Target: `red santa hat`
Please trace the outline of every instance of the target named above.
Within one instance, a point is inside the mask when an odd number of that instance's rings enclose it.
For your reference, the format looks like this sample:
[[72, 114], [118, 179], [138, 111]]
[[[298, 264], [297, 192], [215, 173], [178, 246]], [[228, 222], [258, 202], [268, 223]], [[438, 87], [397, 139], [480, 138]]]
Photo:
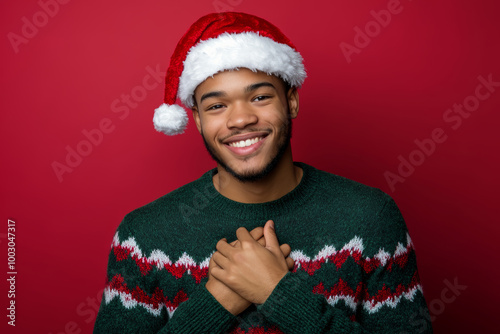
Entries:
[[275, 75], [281, 78], [293, 87], [300, 87], [305, 79], [306, 75], [303, 63], [303, 59], [289, 39], [275, 26], [263, 19], [249, 14], [233, 12], [226, 12], [206, 15], [195, 22], [180, 40], [171, 58], [169, 67], [167, 71], [164, 102], [155, 112], [153, 120], [155, 129], [168, 135], [176, 135], [184, 132], [188, 121], [187, 113], [184, 108], [176, 104], [177, 98], [188, 108], [194, 107], [194, 92], [197, 86], [208, 78], [221, 71], [242, 68], [247, 68], [254, 71], [260, 71]]

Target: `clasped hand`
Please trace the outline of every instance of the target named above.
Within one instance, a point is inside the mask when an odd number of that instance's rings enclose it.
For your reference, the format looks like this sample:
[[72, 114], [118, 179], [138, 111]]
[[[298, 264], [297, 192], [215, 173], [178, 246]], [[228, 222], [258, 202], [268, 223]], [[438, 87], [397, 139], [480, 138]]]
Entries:
[[236, 232], [237, 239], [229, 244], [225, 238], [219, 241], [216, 246], [217, 251], [212, 256], [209, 266], [209, 279], [206, 286], [209, 291], [227, 310], [236, 315], [240, 313], [252, 303], [261, 304], [265, 302], [278, 283], [295, 264], [289, 256], [291, 249], [286, 243], [280, 246], [274, 228], [273, 221], [268, 221], [263, 228], [259, 227], [250, 232], [241, 226]]

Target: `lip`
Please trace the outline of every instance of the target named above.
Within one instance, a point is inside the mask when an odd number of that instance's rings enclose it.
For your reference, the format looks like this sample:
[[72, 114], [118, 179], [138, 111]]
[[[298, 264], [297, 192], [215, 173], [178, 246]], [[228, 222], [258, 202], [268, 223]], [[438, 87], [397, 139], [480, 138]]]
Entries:
[[[234, 154], [238, 156], [246, 156], [252, 154], [258, 150], [263, 144], [266, 141], [268, 133], [254, 133], [242, 135], [234, 136], [224, 142], [224, 146]], [[259, 137], [264, 137], [256, 143], [246, 147], [234, 147], [229, 145], [229, 143]]]
[[222, 141], [223, 144], [228, 145], [233, 142], [236, 142], [244, 140], [251, 139], [258, 137], [265, 137], [270, 133], [262, 131], [258, 131], [260, 132], [252, 132], [239, 135], [232, 136]]

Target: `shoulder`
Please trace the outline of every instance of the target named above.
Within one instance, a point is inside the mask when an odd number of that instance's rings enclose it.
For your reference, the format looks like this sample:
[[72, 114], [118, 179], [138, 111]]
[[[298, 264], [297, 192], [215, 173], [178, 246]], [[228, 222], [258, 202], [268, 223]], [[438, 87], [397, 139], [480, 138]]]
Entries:
[[308, 166], [313, 172], [316, 185], [316, 194], [313, 202], [330, 217], [335, 217], [335, 229], [343, 232], [348, 236], [356, 235], [366, 241], [370, 246], [378, 248], [383, 247], [390, 249], [401, 243], [406, 243], [408, 236], [407, 226], [399, 209], [392, 197], [380, 189], [363, 184], [350, 179]]
[[183, 215], [186, 215], [186, 208], [191, 208], [203, 204], [207, 197], [211, 196], [211, 171], [206, 171], [200, 178], [170, 192], [151, 202], [128, 213], [120, 224], [118, 229], [132, 231], [139, 233], [146, 228], [148, 232], [161, 229], [164, 230], [172, 222], [183, 223]]
[[382, 210], [383, 207], [393, 200], [390, 196], [378, 188], [369, 186], [353, 180], [332, 173], [317, 169], [309, 165], [303, 164], [312, 175], [318, 196], [317, 200], [336, 206], [343, 206], [349, 208], [350, 212], [354, 210], [367, 213], [374, 214]]

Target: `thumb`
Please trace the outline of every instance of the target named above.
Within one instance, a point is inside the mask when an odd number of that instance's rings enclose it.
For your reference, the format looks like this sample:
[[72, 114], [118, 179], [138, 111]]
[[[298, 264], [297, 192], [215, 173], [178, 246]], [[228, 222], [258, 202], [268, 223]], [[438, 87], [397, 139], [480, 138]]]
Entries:
[[272, 220], [268, 220], [270, 221], [267, 221], [264, 227], [264, 236], [266, 244], [266, 248], [272, 252], [274, 253], [278, 252], [282, 253], [279, 247], [280, 246], [277, 237], [274, 227], [274, 223]]

